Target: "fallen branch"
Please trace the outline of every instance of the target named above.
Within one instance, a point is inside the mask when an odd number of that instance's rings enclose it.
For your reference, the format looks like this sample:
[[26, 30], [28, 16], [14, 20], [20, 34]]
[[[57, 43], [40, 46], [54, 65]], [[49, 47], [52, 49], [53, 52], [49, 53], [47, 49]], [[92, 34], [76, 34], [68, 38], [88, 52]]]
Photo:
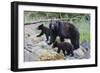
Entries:
[[77, 17], [69, 18], [71, 19], [67, 18], [55, 19], [46, 19], [34, 22], [30, 23], [25, 23], [24, 25], [36, 24], [39, 23], [46, 22], [50, 22], [52, 20], [59, 20], [66, 21], [64, 20], [70, 21], [71, 20], [80, 18], [78, 15]]

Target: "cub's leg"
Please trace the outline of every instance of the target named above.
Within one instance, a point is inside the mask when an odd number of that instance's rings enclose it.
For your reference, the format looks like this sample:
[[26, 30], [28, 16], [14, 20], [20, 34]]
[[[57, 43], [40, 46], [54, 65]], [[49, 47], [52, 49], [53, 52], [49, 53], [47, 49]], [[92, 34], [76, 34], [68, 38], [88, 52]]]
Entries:
[[60, 37], [60, 41], [63, 42], [64, 42], [64, 38]]
[[50, 42], [47, 44], [50, 45], [54, 42], [55, 42], [57, 36], [52, 34], [51, 36], [50, 34]]
[[36, 36], [39, 37], [43, 35], [45, 33], [42, 32], [38, 35]]
[[60, 53], [61, 49], [59, 48], [58, 47], [57, 53]]
[[74, 56], [73, 50], [70, 50], [70, 55], [71, 57]]

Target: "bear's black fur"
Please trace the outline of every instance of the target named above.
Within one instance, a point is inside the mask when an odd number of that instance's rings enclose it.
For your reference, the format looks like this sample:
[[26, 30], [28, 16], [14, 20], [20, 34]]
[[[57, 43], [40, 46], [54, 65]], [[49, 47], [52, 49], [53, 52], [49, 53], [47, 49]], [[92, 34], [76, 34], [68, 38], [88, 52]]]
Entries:
[[74, 54], [73, 53], [73, 49], [74, 51], [73, 45], [67, 42], [63, 42], [59, 43], [57, 42], [58, 41], [54, 42], [52, 47], [54, 48], [57, 47], [59, 49], [57, 51], [59, 54], [62, 49], [64, 56], [66, 56], [66, 53], [64, 52], [67, 52], [67, 55], [73, 56]]
[[63, 42], [64, 42], [65, 37], [66, 38], [71, 40], [71, 42], [75, 49], [79, 48], [79, 42], [80, 36], [79, 32], [76, 27], [72, 24], [70, 23], [66, 23], [59, 20], [52, 20], [49, 25], [50, 30], [51, 28], [50, 37], [50, 43], [48, 43], [49, 45], [53, 43], [54, 42], [55, 42], [57, 36], [59, 36], [62, 43]]
[[42, 31], [41, 32], [38, 36], [37, 34], [37, 37], [43, 36], [41, 35], [45, 34], [47, 40], [46, 41], [50, 40], [49, 39], [50, 33], [50, 29], [46, 27], [42, 24], [40, 25], [39, 25], [37, 29]]

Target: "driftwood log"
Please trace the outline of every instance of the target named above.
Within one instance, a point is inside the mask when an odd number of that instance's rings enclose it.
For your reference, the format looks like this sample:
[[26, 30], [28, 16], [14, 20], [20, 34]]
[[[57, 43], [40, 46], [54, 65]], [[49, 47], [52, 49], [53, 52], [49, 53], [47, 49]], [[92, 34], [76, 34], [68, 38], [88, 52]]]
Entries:
[[50, 22], [52, 20], [59, 20], [66, 21], [71, 23], [72, 21], [76, 19], [80, 19], [79, 15], [77, 18], [75, 17], [69, 19], [69, 18], [56, 19], [44, 19], [37, 21], [28, 23], [24, 23], [24, 25], [36, 24], [39, 23], [46, 22]]

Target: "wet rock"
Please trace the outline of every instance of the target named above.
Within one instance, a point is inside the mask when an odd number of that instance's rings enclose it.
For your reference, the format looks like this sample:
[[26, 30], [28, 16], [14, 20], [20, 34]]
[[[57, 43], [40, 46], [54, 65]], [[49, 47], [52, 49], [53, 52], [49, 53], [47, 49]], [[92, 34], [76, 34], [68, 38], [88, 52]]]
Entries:
[[32, 53], [31, 54], [28, 50], [24, 49], [24, 60], [25, 62], [38, 61], [38, 56], [36, 54]]
[[83, 41], [80, 45], [86, 49], [88, 51], [90, 48], [90, 42], [86, 41]]
[[76, 50], [74, 50], [74, 57], [78, 59], [82, 59], [86, 57], [86, 55], [87, 51], [84, 47], [80, 46], [81, 47]]
[[[89, 42], [85, 41], [80, 44], [81, 45], [80, 48], [74, 51], [74, 56], [72, 57], [68, 56], [64, 56], [61, 50], [60, 54], [57, 53], [57, 49], [59, 48], [52, 48], [52, 44], [51, 46], [47, 44], [49, 42], [46, 42], [46, 38], [45, 35], [44, 35], [40, 37], [35, 37], [39, 34], [40, 34], [41, 31], [37, 30], [38, 24], [34, 25], [36, 24], [33, 25], [25, 25], [24, 41], [24, 60], [25, 62], [36, 61], [44, 61], [59, 60], [68, 60], [73, 59], [71, 60], [78, 59], [85, 59], [83, 58], [87, 59], [90, 58], [90, 46]], [[71, 42], [69, 39], [65, 39], [65, 43], [66, 42], [72, 43]], [[59, 42], [60, 42], [60, 40], [58, 36], [56, 40]]]

